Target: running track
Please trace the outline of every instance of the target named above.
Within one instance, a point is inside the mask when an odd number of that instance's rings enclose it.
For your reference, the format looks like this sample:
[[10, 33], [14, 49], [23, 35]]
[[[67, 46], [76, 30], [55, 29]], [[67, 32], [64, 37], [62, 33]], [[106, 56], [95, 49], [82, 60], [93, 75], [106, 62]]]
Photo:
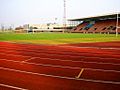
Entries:
[[120, 90], [120, 42], [98, 43], [83, 44], [63, 45], [53, 45], [55, 46], [49, 45], [39, 45], [25, 44], [21, 44], [6, 42], [0, 42], [0, 90]]

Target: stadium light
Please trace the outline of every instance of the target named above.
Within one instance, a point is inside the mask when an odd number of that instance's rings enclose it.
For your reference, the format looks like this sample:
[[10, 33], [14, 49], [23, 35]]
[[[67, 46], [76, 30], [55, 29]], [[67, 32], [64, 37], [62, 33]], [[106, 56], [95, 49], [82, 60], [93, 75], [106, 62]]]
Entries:
[[118, 35], [118, 27], [119, 17], [119, 13], [117, 13], [116, 16], [117, 16], [116, 25], [116, 38]]
[[65, 32], [66, 26], [66, 0], [63, 0], [64, 4], [64, 10], [63, 23], [63, 34]]
[[4, 24], [1, 24], [1, 29], [3, 33], [5, 28], [4, 25]]

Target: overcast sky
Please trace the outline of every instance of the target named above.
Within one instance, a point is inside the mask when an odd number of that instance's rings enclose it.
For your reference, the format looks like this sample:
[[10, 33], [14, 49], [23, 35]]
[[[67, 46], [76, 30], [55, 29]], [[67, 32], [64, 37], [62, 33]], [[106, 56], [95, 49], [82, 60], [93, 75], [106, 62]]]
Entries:
[[[63, 0], [0, 0], [0, 24], [8, 24], [21, 25], [29, 23], [51, 23], [55, 22], [55, 17], [56, 18], [59, 18], [56, 21], [57, 22], [62, 22], [63, 20]], [[120, 12], [120, 0], [66, 0], [67, 18], [68, 19], [74, 18], [78, 18], [92, 16], [100, 15], [105, 14], [117, 12]]]

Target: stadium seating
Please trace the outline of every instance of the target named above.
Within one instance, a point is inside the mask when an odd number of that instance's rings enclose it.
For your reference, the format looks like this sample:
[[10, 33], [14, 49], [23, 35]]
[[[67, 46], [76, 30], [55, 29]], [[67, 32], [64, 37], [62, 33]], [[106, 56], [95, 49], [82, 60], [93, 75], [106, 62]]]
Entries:
[[[95, 23], [93, 24], [88, 23], [90, 22], [84, 22], [78, 25], [73, 29], [72, 28], [71, 32], [77, 33], [75, 32], [84, 33], [104, 33], [108, 34], [111, 33], [115, 33], [116, 31], [116, 20], [114, 19], [106, 19], [108, 20], [103, 20], [95, 21]], [[120, 29], [118, 29], [118, 33], [120, 33]], [[119, 25], [120, 27], [120, 23], [119, 21]]]
[[87, 23], [83, 23], [85, 22], [82, 23], [78, 25], [74, 28], [73, 28], [71, 32], [81, 32], [84, 27], [84, 25], [85, 27]]

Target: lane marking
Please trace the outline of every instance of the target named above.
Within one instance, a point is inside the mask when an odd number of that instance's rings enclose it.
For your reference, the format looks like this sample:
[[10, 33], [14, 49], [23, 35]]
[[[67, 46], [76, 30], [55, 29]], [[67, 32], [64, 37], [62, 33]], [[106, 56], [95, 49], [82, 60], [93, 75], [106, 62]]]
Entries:
[[[23, 45], [24, 46], [28, 45], [32, 45], [34, 44], [29, 43], [21, 43], [9, 41], [1, 41], [3, 42], [7, 42], [8, 44], [12, 44], [11, 43], [15, 45]], [[39, 46], [37, 45], [44, 46], [55, 46], [59, 47], [60, 45], [49, 45], [43, 44], [45, 45], [39, 44], [35, 44], [33, 45], [35, 46]], [[61, 46], [61, 47], [68, 46], [68, 45], [63, 45], [65, 46]], [[73, 46], [76, 47], [78, 46]], [[93, 45], [92, 47], [94, 47]], [[111, 43], [112, 45], [112, 42]], [[114, 43], [114, 42], [113, 41], [113, 43]], [[119, 43], [119, 42], [118, 41], [118, 43]], [[69, 46], [70, 46], [71, 45], [69, 45]]]
[[26, 89], [14, 86], [3, 84], [0, 83], [0, 87], [1, 86], [14, 89], [21, 90], [29, 90], [27, 89]]
[[[16, 54], [18, 55], [13, 54], [3, 53], [0, 52], [0, 54], [4, 54], [7, 55], [5, 54], [10, 55], [17, 56], [26, 57], [30, 57], [28, 58], [33, 57], [40, 58], [42, 57], [34, 56], [26, 55], [22, 55]], [[90, 58], [94, 58], [107, 59], [113, 59], [120, 60], [120, 59], [111, 57], [112, 58], [107, 58], [99, 57], [95, 57], [91, 56], [93, 57], [85, 56], [79, 56], [82, 58], [87, 58], [85, 57]], [[55, 56], [53, 55], [49, 54], [51, 55], [49, 56]], [[77, 56], [73, 56], [71, 57], [75, 57]], [[63, 54], [62, 56], [64, 56]], [[69, 54], [68, 56], [70, 56]], [[55, 59], [54, 57], [53, 59]], [[60, 55], [59, 54], [59, 56], [60, 56]], [[52, 58], [51, 57], [51, 59], [52, 59]]]
[[66, 79], [71, 80], [84, 81], [91, 82], [102, 83], [111, 84], [115, 84], [120, 85], [120, 82], [110, 81], [97, 80], [89, 79], [78, 79], [70, 77], [65, 77], [52, 75], [44, 74], [36, 73], [24, 71], [19, 70], [15, 69], [6, 68], [2, 67], [0, 67], [0, 69], [8, 71], [16, 72], [19, 73], [17, 72], [22, 73], [34, 75], [42, 76], [55, 78]]
[[[31, 51], [32, 53], [38, 53], [38, 51], [34, 50], [24, 50], [27, 51]], [[82, 52], [84, 53], [88, 53], [90, 52]], [[60, 54], [63, 55], [68, 55], [66, 54]], [[45, 51], [41, 52], [41, 53], [45, 52], [44, 53], [47, 51], [43, 52]], [[60, 53], [56, 54], [56, 55], [60, 55], [58, 54]], [[98, 53], [94, 53], [92, 54], [96, 54]], [[113, 54], [111, 55], [115, 55], [117, 54]], [[53, 54], [55, 53], [50, 53]], [[78, 54], [79, 54], [79, 53], [75, 53]], [[106, 54], [107, 54], [107, 53], [103, 53]], [[13, 48], [12, 50], [14, 50]], [[10, 52], [9, 50], [8, 52]], [[67, 50], [66, 52], [68, 52]], [[81, 51], [80, 54], [81, 53], [82, 53]], [[49, 54], [48, 52], [47, 54]], [[98, 54], [100, 54], [99, 52]], [[17, 49], [16, 48], [16, 50], [17, 50]], [[18, 49], [18, 51], [19, 51], [19, 50]], [[21, 51], [21, 50], [20, 49], [20, 51]], [[36, 52], [34, 52], [34, 51], [35, 51]], [[62, 53], [62, 52], [61, 51], [61, 53]], [[108, 53], [108, 54], [109, 54], [110, 53]], [[69, 55], [70, 55], [70, 54], [69, 53]], [[75, 56], [75, 55], [74, 54], [74, 56]]]
[[84, 69], [83, 67], [76, 78], [78, 78], [76, 79], [80, 78], [84, 70]]
[[31, 60], [36, 58], [37, 57], [32, 57], [23, 61], [20, 62], [22, 63], [27, 62]]
[[[90, 47], [87, 46], [87, 47], [78, 47], [78, 46], [66, 46], [65, 44], [64, 46], [60, 46], [60, 45], [49, 45], [49, 46], [56, 46], [56, 47], [74, 47], [74, 48], [95, 48], [95, 49], [108, 49], [109, 50], [109, 49], [112, 49], [113, 50], [115, 49], [115, 50], [120, 50], [120, 48], [112, 48], [111, 46], [110, 48], [106, 48], [106, 47], [94, 47], [94, 46]], [[23, 45], [23, 46], [26, 46], [26, 45], [33, 45], [33, 44], [31, 44], [29, 43], [29, 44], [25, 44], [24, 42], [23, 44], [19, 44], [14, 42], [10, 42], [11, 43], [15, 44], [15, 45]], [[33, 48], [34, 46], [38, 46], [38, 45], [34, 45]], [[44, 46], [48, 46], [48, 45], [44, 45]], [[1, 46], [4, 47], [4, 45]], [[40, 45], [40, 46], [43, 46], [43, 45]], [[8, 42], [9, 43], [9, 42]], [[32, 46], [31, 47], [32, 47]], [[14, 48], [14, 47], [13, 47]], [[53, 50], [54, 50], [54, 49]]]
[[114, 48], [110, 47], [112, 48], [100, 47], [84, 47], [72, 46], [57, 46], [60, 47], [65, 47], [78, 48], [89, 48], [102, 49], [108, 49], [108, 50], [110, 49], [115, 50], [113, 49], [117, 50], [120, 50], [120, 48]]
[[30, 57], [32, 56], [25, 55], [13, 54], [8, 53], [10, 54], [6, 53], [1, 52], [3, 53], [1, 53], [0, 51], [0, 54], [4, 54], [7, 55], [5, 54], [10, 55], [17, 56], [26, 57]]
[[[32, 52], [36, 50], [30, 51]], [[80, 51], [78, 54], [81, 53]], [[96, 54], [96, 53], [93, 53], [93, 54]], [[36, 51], [36, 53], [38, 52]], [[28, 51], [28, 50], [25, 50]], [[69, 52], [67, 51], [67, 52]], [[12, 49], [13, 50], [13, 49]], [[16, 50], [17, 50], [17, 49]], [[34, 52], [35, 53], [35, 52]], [[41, 53], [42, 53], [42, 52]], [[85, 52], [84, 52], [85, 53]], [[67, 54], [66, 55], [67, 55]]]
[[[23, 62], [22, 64], [26, 64], [38, 66], [51, 67], [60, 68], [73, 69], [81, 69], [83, 67], [78, 67], [64, 66], [58, 65], [44, 64], [39, 64], [26, 62]], [[83, 68], [86, 70], [98, 71], [107, 72], [115, 72], [120, 73], [120, 71], [114, 70], [109, 70], [101, 69], [87, 68]], [[19, 63], [20, 63], [21, 65], [21, 61], [17, 61], [4, 59], [0, 59], [1, 60], [12, 62]]]
[[[93, 59], [91, 58], [102, 59], [106, 59], [104, 58], [94, 57], [82, 57], [84, 58], [80, 59], [81, 61], [76, 60], [76, 61], [71, 60], [69, 59], [70, 60], [65, 59], [65, 60], [53, 58], [47, 58], [37, 57], [25, 56], [21, 55], [7, 54], [7, 55], [18, 56], [28, 57], [30, 58], [25, 60], [22, 62], [27, 62], [28, 61], [36, 58], [37, 60], [37, 58], [42, 59], [56, 60], [62, 61], [66, 61], [77, 62], [89, 63], [93, 63], [97, 64], [95, 63], [100, 64], [107, 64], [116, 65], [120, 65], [120, 64], [113, 63], [109, 63], [99, 62], [95, 62], [91, 61], [93, 62], [82, 61], [85, 59], [89, 58]], [[107, 59], [114, 59], [118, 61], [120, 60], [120, 59], [112, 58], [106, 58]], [[5, 53], [1, 53], [1, 54], [5, 54], [6, 56], [6, 54]]]
[[[94, 64], [102, 64], [105, 65], [103, 64], [116, 65], [120, 65], [120, 64], [113, 63], [109, 63], [97, 62], [92, 62], [82, 61], [78, 61], [68, 60], [56, 59], [52, 58], [54, 59], [50, 58], [46, 58], [36, 57], [32, 57], [23, 61], [21, 61], [21, 63], [29, 61], [36, 58], [37, 59], [44, 59], [55, 60], [64, 61], [68, 62], [66, 61], [75, 62], [87, 63]], [[85, 58], [81, 59], [81, 60], [85, 60], [83, 59]], [[11, 54], [10, 53], [10, 55], [11, 55]], [[13, 56], [14, 56], [14, 55], [13, 54]], [[23, 55], [23, 57], [24, 57], [24, 56]], [[114, 57], [114, 59], [115, 59], [115, 58]]]
[[[36, 53], [34, 52], [39, 53], [39, 51], [37, 50], [27, 50], [26, 48], [22, 48], [24, 49], [24, 51], [29, 52], [33, 52]], [[10, 48], [12, 47], [8, 48], [6, 48], [10, 50], [23, 51], [22, 49], [14, 49], [14, 47]], [[70, 51], [59, 51], [61, 52], [57, 52], [57, 54], [61, 54], [63, 52], [67, 52], [65, 53], [73, 54], [68, 52]], [[76, 53], [73, 55], [77, 54], [82, 53], [90, 53], [88, 52], [76, 52], [78, 53], [74, 52], [72, 53]], [[49, 49], [48, 51], [58, 51], [53, 49], [51, 50]], [[91, 52], [94, 54], [101, 54], [101, 52], [97, 53], [99, 52], [95, 53]], [[110, 50], [109, 52], [104, 52], [104, 54], [109, 54]], [[4, 46], [2, 47], [0, 47], [1, 48], [5, 48], [6, 49]], [[45, 50], [43, 49], [39, 48], [41, 49], [38, 50]], [[42, 51], [46, 53], [47, 51]], [[111, 55], [115, 55], [117, 54], [113, 54]], [[51, 52], [49, 53], [53, 54]], [[119, 55], [118, 53], [117, 55]], [[42, 52], [41, 51], [41, 53], [42, 53]], [[103, 54], [103, 53], [102, 52], [102, 54]], [[63, 55], [64, 55], [64, 54], [63, 53]]]
[[[113, 63], [109, 63], [97, 62], [92, 62], [84, 61], [83, 62], [84, 58], [80, 60], [82, 61], [80, 61], [67, 60], [58, 59], [46, 58], [34, 57], [32, 58], [30, 60], [35, 59], [48, 59], [52, 61], [53, 60], [54, 61], [58, 61], [56, 60], [61, 61], [69, 62], [67, 61], [74, 62], [79, 62], [86, 63], [99, 64], [105, 64], [116, 65], [120, 65], [120, 64]], [[25, 61], [27, 61], [26, 59]], [[119, 59], [119, 61], [120, 61], [120, 60]], [[29, 60], [28, 60], [28, 61], [29, 61]]]

